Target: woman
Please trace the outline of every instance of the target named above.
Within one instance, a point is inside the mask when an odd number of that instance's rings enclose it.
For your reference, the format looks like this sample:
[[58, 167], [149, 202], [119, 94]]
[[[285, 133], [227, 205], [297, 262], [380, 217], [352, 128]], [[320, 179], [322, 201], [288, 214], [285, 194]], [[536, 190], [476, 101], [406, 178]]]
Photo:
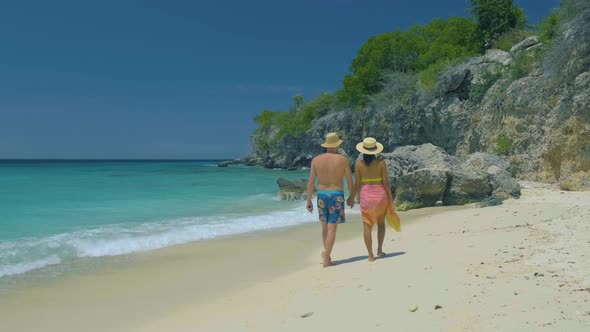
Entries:
[[360, 204], [364, 230], [364, 240], [368, 253], [368, 261], [375, 261], [372, 248], [372, 228], [376, 224], [378, 229], [377, 236], [378, 243], [377, 252], [378, 257], [384, 256], [383, 245], [385, 234], [385, 219], [389, 206], [393, 201], [392, 195], [387, 174], [386, 163], [382, 160], [376, 159], [375, 155], [379, 153], [383, 150], [383, 145], [377, 142], [375, 138], [367, 137], [361, 142], [357, 144], [356, 149], [362, 153], [362, 160], [357, 160], [355, 164], [355, 183], [348, 199], [348, 205], [354, 204], [354, 200], [360, 188]]

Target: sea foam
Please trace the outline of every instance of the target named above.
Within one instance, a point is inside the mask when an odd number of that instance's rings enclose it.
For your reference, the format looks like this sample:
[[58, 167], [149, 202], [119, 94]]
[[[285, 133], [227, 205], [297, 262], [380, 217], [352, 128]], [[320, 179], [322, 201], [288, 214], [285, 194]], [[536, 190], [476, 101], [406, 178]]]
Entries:
[[294, 209], [261, 215], [224, 217], [220, 216], [186, 218], [142, 223], [117, 224], [54, 235], [42, 238], [30, 238], [0, 242], [0, 277], [22, 274], [34, 270], [57, 264], [81, 257], [115, 256], [158, 249], [169, 246], [249, 232], [296, 225], [303, 223], [317, 221], [317, 214], [306, 212], [304, 204]]

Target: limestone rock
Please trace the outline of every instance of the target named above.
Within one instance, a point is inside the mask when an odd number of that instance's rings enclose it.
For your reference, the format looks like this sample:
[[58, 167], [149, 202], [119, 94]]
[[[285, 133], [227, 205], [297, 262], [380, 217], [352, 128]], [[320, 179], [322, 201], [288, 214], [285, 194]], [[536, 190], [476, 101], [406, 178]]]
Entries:
[[443, 205], [461, 205], [478, 202], [490, 196], [492, 192], [492, 187], [490, 184], [490, 175], [486, 172], [465, 167], [460, 167], [452, 172], [450, 176], [450, 182], [446, 189], [443, 198]]
[[466, 160], [465, 163], [466, 166], [472, 168], [487, 171], [491, 174], [493, 173], [497, 173], [498, 170], [507, 170], [509, 167], [509, 163], [504, 160], [499, 156], [486, 153], [477, 152], [469, 155]]
[[440, 77], [438, 83], [440, 93], [448, 93], [456, 91], [465, 83], [463, 82], [469, 79], [471, 74], [470, 69], [468, 64], [464, 64], [453, 67], [447, 71]]
[[510, 53], [501, 50], [495, 49], [489, 49], [482, 58], [481, 60], [484, 62], [493, 63], [499, 63], [503, 65], [507, 65], [511, 63], [513, 59]]
[[468, 156], [467, 160], [465, 161], [464, 166], [474, 170], [485, 171], [490, 175], [490, 182], [492, 189], [492, 196], [501, 201], [514, 197], [520, 197], [521, 193], [521, 188], [519, 182], [507, 171], [511, 165], [499, 156], [485, 153], [475, 153]]
[[446, 187], [448, 175], [446, 171], [427, 168], [414, 171], [404, 175], [397, 179], [397, 186], [395, 192], [395, 197], [394, 201], [396, 209], [403, 211], [418, 208], [432, 206], [441, 199]]
[[505, 170], [501, 170], [491, 175], [492, 196], [502, 201], [514, 197], [520, 197], [521, 193], [521, 187], [518, 181], [514, 178]]
[[531, 36], [516, 44], [510, 49], [510, 53], [515, 53], [519, 51], [527, 49], [538, 44], [539, 44], [539, 37], [537, 36]]
[[307, 187], [308, 179], [299, 179], [294, 181], [290, 181], [280, 177], [277, 181], [279, 188], [279, 199], [284, 200], [298, 200], [305, 199], [307, 195]]
[[568, 175], [560, 179], [559, 184], [560, 189], [564, 190], [573, 191], [590, 191], [590, 171], [586, 172], [579, 172]]

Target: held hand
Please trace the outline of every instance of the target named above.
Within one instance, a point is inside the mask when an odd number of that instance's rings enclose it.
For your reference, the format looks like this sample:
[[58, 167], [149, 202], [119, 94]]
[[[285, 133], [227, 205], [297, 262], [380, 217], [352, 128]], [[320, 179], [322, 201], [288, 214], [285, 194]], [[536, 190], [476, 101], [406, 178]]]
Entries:
[[355, 203], [355, 201], [353, 197], [349, 197], [347, 200], [347, 205], [351, 208], [353, 208]]
[[307, 201], [307, 209], [311, 214], [313, 211], [313, 203], [311, 201]]

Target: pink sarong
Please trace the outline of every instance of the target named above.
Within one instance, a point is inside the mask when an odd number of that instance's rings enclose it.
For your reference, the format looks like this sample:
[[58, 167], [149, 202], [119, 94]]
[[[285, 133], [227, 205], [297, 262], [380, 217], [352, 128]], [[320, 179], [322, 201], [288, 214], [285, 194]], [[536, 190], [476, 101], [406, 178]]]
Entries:
[[386, 191], [382, 184], [364, 184], [361, 189], [360, 198], [360, 205], [362, 218], [364, 222], [370, 225], [376, 225], [379, 216], [384, 216], [387, 212], [389, 203]]

